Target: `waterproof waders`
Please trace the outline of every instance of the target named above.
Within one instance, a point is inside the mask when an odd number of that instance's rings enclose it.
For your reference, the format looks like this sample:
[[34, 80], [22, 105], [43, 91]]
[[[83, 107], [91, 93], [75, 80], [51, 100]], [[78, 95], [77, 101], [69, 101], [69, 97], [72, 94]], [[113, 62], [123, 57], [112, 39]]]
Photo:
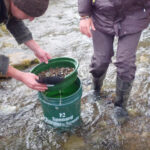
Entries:
[[105, 78], [106, 74], [106, 72], [104, 73], [98, 78], [93, 77], [93, 86], [94, 94], [98, 96], [100, 96], [100, 91], [103, 85], [103, 82]]
[[116, 93], [115, 106], [114, 113], [116, 120], [117, 118], [118, 123], [122, 123], [128, 118], [128, 114], [126, 110], [127, 102], [128, 99], [132, 88], [132, 85], [133, 81], [130, 82], [121, 80], [118, 76], [117, 78], [116, 87]]

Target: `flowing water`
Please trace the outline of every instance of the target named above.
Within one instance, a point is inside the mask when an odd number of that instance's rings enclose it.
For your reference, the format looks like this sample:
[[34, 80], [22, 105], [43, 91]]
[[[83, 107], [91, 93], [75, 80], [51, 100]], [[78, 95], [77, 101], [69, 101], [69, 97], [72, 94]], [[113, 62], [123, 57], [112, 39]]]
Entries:
[[[129, 121], [122, 125], [117, 124], [112, 116], [114, 107], [112, 103], [115, 96], [115, 87], [116, 69], [113, 63], [110, 64], [103, 88], [103, 97], [99, 100], [96, 101], [92, 94], [91, 81], [91, 76], [89, 73], [89, 69], [90, 59], [92, 55], [92, 40], [80, 34], [78, 26], [79, 18], [77, 11], [77, 1], [70, 1], [60, 0], [58, 1], [51, 1], [49, 9], [43, 17], [38, 18], [34, 21], [30, 23], [26, 22], [33, 33], [33, 35], [38, 43], [54, 57], [58, 57], [63, 56], [72, 57], [78, 60], [80, 66], [78, 70], [80, 80], [81, 78], [83, 89], [83, 94], [81, 102], [81, 111], [82, 125], [80, 128], [70, 132], [59, 133], [53, 129], [48, 127], [43, 121], [43, 114], [41, 106], [38, 100], [37, 91], [30, 89], [20, 82], [12, 79], [1, 81], [0, 86], [0, 150], [27, 150], [25, 149], [34, 150], [150, 150], [150, 70], [150, 28], [147, 28], [142, 34], [138, 48], [137, 55], [137, 68], [136, 77], [127, 108], [130, 116]], [[8, 41], [17, 47], [15, 41], [7, 37], [3, 37], [1, 41]], [[25, 46], [20, 46], [30, 54], [31, 53]], [[116, 38], [114, 45], [114, 50], [116, 50], [117, 40]], [[29, 71], [33, 68], [30, 68], [24, 71]], [[115, 56], [112, 61], [115, 62]]]

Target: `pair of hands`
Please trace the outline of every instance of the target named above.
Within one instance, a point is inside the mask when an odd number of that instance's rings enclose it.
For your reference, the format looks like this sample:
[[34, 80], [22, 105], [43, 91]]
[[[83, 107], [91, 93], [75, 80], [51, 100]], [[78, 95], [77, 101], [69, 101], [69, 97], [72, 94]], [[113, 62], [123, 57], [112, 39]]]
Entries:
[[[42, 84], [37, 82], [37, 81], [39, 78], [38, 76], [32, 73], [25, 73], [23, 78], [22, 81], [30, 88], [35, 89], [33, 90], [44, 91], [48, 89], [48, 88], [46, 84]], [[47, 52], [40, 48], [39, 48], [35, 51], [34, 52], [35, 56], [41, 61], [39, 62], [45, 62], [47, 64], [49, 59], [51, 59], [50, 53], [49, 55]]]
[[[44, 84], [38, 83], [37, 81], [39, 77], [37, 75], [30, 73], [23, 73], [23, 75], [21, 79], [21, 81], [27, 85], [28, 87], [34, 89], [34, 90], [43, 91], [47, 90], [49, 88]], [[26, 44], [32, 51], [33, 49], [33, 51], [35, 55], [40, 61], [41, 62], [49, 63], [48, 62], [48, 60], [52, 58], [51, 57], [47, 52], [40, 48], [40, 46], [33, 40], [31, 40], [24, 44]], [[94, 26], [93, 22], [91, 18], [85, 18], [87, 19], [80, 20], [80, 31], [83, 35], [84, 34], [89, 37], [93, 37], [92, 36], [91, 30], [96, 30]]]
[[84, 34], [90, 38], [91, 37], [92, 37], [91, 29], [92, 30], [96, 31], [94, 30], [96, 30], [94, 26], [93, 22], [91, 18], [86, 18], [81, 20], [80, 21], [80, 26], [79, 24], [80, 30], [80, 31], [83, 35]]
[[[33, 90], [44, 91], [48, 89], [48, 88], [46, 84], [42, 84], [37, 82], [37, 81], [39, 78], [38, 76], [32, 73], [25, 73], [23, 78], [22, 80], [24, 83], [25, 84], [30, 88], [35, 89]], [[39, 62], [45, 62], [47, 64], [49, 59], [51, 59], [51, 57], [47, 52], [40, 48], [41, 49], [36, 49], [38, 50], [34, 51], [35, 56], [41, 61]]]
[[[20, 80], [30, 88], [35, 89], [33, 90], [44, 91], [48, 89], [49, 88], [45, 85], [47, 84], [42, 84], [37, 82], [37, 81], [39, 78], [38, 76], [32, 73], [28, 73], [22, 72], [22, 77], [20, 77]], [[51, 59], [51, 58], [50, 54], [49, 54], [40, 47], [34, 40], [29, 40], [31, 41], [28, 41], [24, 44], [28, 47], [33, 51], [35, 55], [39, 60], [41, 62], [45, 62], [47, 64], [49, 59]]]

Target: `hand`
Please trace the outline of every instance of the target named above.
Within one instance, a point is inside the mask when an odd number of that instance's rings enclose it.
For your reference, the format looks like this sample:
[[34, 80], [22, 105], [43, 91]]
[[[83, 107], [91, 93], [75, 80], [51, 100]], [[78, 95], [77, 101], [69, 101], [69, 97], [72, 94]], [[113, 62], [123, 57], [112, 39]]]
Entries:
[[26, 42], [25, 41], [25, 45], [29, 47], [34, 53], [36, 57], [41, 61], [39, 62], [43, 62], [48, 63], [48, 60], [52, 58], [51, 57], [47, 52], [40, 48], [40, 47], [34, 40], [30, 40]]
[[39, 48], [35, 50], [34, 53], [36, 57], [41, 61], [39, 62], [45, 62], [47, 64], [49, 59], [51, 59], [51, 57], [47, 52], [40, 48]]
[[94, 26], [93, 22], [91, 18], [87, 18], [80, 20], [80, 26], [79, 24], [80, 28], [80, 32], [83, 34], [87, 35], [88, 37], [92, 37], [91, 29], [94, 30], [96, 30]]
[[28, 73], [22, 72], [22, 75], [20, 80], [30, 88], [35, 89], [33, 90], [44, 91], [48, 89], [49, 88], [45, 85], [47, 84], [42, 84], [37, 82], [37, 81], [39, 78], [39, 77], [32, 73]]
[[36, 80], [40, 79], [39, 78], [38, 76], [32, 73], [29, 73], [23, 72], [11, 66], [8, 66], [7, 74], [5, 74], [16, 79], [17, 80], [21, 81], [25, 84], [30, 88], [35, 89], [33, 90], [44, 91], [48, 89], [49, 88], [45, 85], [47, 84], [42, 84], [37, 82]]

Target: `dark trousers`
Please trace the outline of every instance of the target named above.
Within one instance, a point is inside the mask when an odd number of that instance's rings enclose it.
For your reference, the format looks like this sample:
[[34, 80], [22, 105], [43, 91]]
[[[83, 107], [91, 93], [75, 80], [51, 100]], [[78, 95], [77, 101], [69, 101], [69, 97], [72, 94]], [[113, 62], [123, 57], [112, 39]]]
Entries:
[[[141, 31], [137, 33], [128, 35], [120, 37], [119, 37], [118, 41], [118, 45], [116, 55], [116, 60], [115, 65], [117, 68], [117, 74], [119, 78], [126, 81], [130, 81], [134, 79], [135, 75], [136, 67], [135, 63], [136, 59], [136, 52], [137, 46], [141, 35]], [[93, 39], [94, 54], [93, 55], [91, 61], [90, 69], [90, 73], [92, 73], [93, 77], [97, 78], [101, 76], [106, 71], [108, 67], [111, 62], [111, 59], [114, 54], [113, 45], [114, 40], [114, 36], [95, 30], [97, 31], [92, 31]]]

